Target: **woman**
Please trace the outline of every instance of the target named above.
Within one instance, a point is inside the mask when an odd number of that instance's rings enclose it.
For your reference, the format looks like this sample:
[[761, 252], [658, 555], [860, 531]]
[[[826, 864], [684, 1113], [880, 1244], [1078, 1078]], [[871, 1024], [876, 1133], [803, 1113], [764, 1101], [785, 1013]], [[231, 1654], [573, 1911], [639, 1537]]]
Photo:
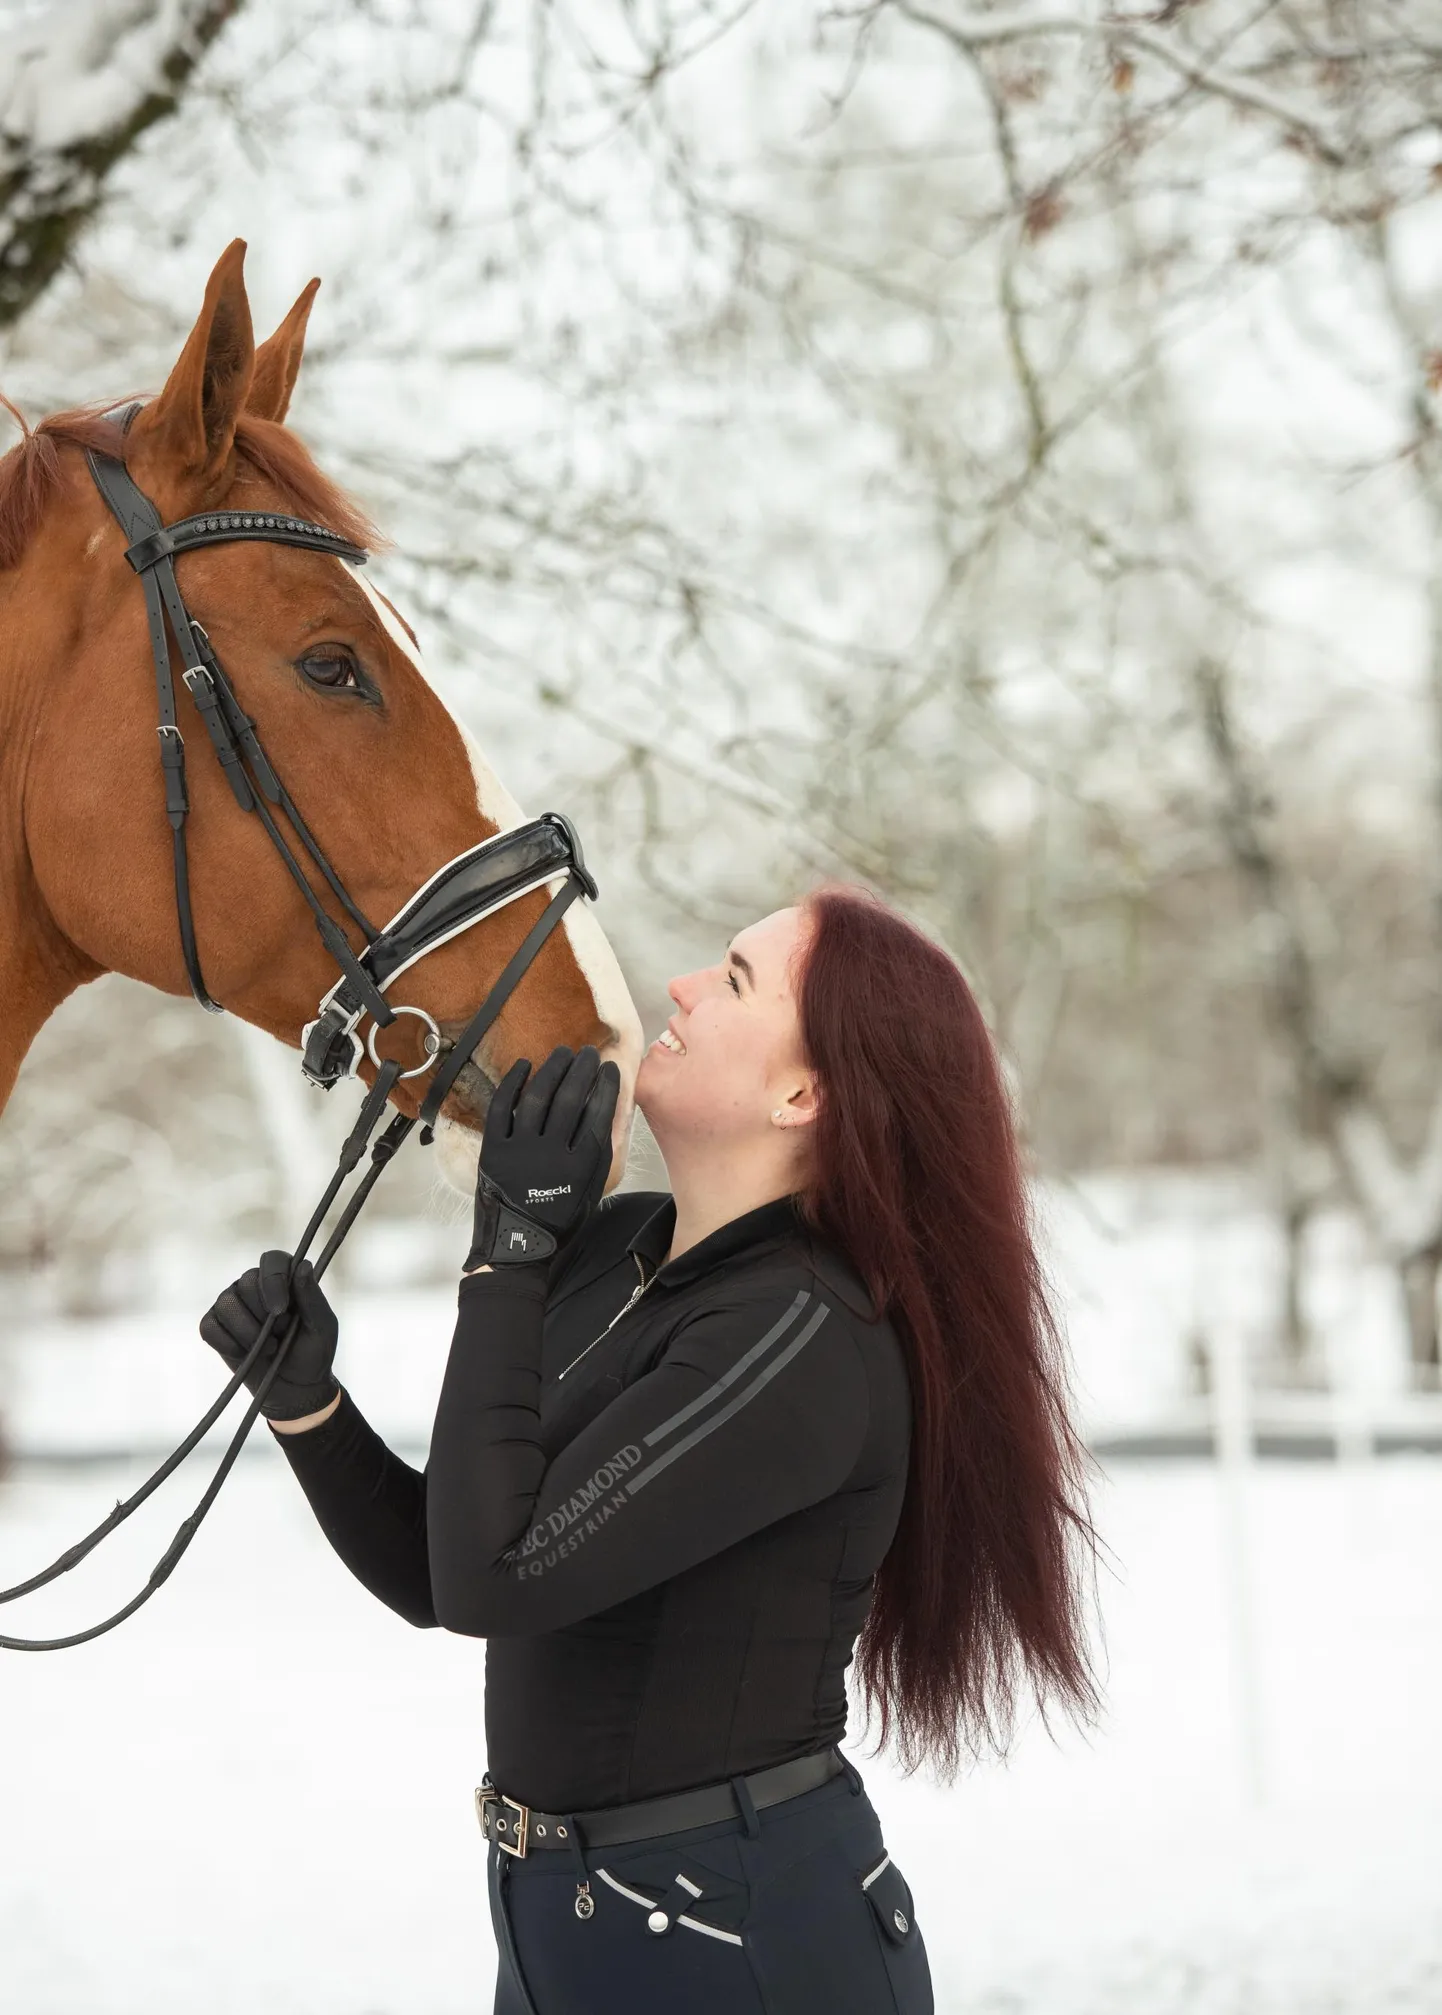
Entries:
[[[853, 1765], [841, 1756], [850, 1657], [904, 1767], [928, 1760], [949, 1780], [966, 1751], [1005, 1733], [1018, 1679], [1078, 1712], [1094, 1702], [1080, 1625], [1078, 1452], [1062, 1406], [1054, 1336], [1029, 1235], [1016, 1144], [994, 1052], [971, 994], [951, 960], [878, 900], [834, 888], [739, 932], [722, 963], [671, 982], [677, 1012], [645, 1056], [636, 1093], [665, 1159], [672, 1195], [602, 1193], [616, 1077], [590, 1050], [517, 1066], [497, 1090], [483, 1137], [472, 1250], [424, 1477], [391, 1455], [332, 1376], [336, 1321], [305, 1266], [292, 1284], [303, 1325], [265, 1404], [330, 1542], [364, 1584], [409, 1621], [485, 1637], [488, 1775], [479, 1797], [500, 1963], [496, 2015], [924, 2015], [934, 2001], [912, 1900]], [[276, 1252], [219, 1298], [201, 1331], [234, 1367], [287, 1294], [288, 1256]]]

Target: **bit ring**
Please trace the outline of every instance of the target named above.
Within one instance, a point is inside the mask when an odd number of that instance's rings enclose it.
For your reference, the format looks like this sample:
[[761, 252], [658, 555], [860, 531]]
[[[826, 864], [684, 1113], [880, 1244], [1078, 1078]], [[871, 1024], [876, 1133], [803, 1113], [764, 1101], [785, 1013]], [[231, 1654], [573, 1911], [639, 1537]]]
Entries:
[[[394, 1015], [411, 1015], [424, 1022], [428, 1031], [424, 1039], [426, 1058], [418, 1067], [400, 1072], [398, 1082], [423, 1074], [434, 1066], [440, 1051], [442, 1038], [438, 1025], [427, 1011], [419, 1007], [402, 1004], [393, 1004]], [[380, 1026], [372, 1022], [366, 1040], [367, 1049], [373, 1064], [379, 1069], [382, 1062], [374, 1047]]]

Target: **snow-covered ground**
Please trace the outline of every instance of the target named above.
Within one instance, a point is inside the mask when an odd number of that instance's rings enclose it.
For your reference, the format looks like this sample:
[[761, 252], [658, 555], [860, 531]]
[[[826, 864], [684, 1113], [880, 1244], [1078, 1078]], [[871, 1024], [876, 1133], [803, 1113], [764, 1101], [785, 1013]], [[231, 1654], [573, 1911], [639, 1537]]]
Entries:
[[[1090, 1739], [1029, 1729], [1009, 1766], [984, 1766], [945, 1792], [859, 1756], [931, 1948], [941, 2011], [1007, 2015], [1437, 2015], [1442, 1986], [1442, 1461], [1397, 1457], [1321, 1464], [1114, 1463], [1098, 1488], [1108, 1716]], [[174, 1580], [140, 1616], [100, 1644], [56, 1657], [0, 1656], [0, 2011], [41, 2015], [446, 2015], [488, 2007], [493, 1961], [470, 1793], [484, 1766], [481, 1645], [406, 1628], [363, 1594], [333, 1559], [263, 1431]], [[1101, 1180], [1047, 1200], [1053, 1252], [1076, 1351], [1083, 1418], [1094, 1432], [1174, 1418], [1187, 1401], [1190, 1339], [1225, 1332], [1255, 1345], [1273, 1307], [1276, 1253], [1244, 1198], [1181, 1179], [1175, 1192]], [[195, 1315], [235, 1265], [194, 1255], [164, 1308], [96, 1322], [45, 1320], [14, 1334], [4, 1414], [23, 1461], [0, 1491], [0, 1587], [87, 1530], [143, 1472], [136, 1458], [73, 1462], [75, 1456], [168, 1447], [218, 1389], [218, 1364], [195, 1336]], [[368, 1234], [342, 1312], [341, 1374], [398, 1447], [423, 1447], [449, 1337], [454, 1291], [386, 1285], [383, 1240]], [[1313, 1315], [1353, 1406], [1392, 1404], [1402, 1382], [1401, 1340], [1387, 1282], [1366, 1268], [1339, 1225], [1313, 1255]], [[88, 1622], [138, 1587], [204, 1478], [196, 1466], [61, 1589], [0, 1613], [0, 1629], [41, 1633]]]
[[[1037, 1203], [1051, 1270], [1069, 1333], [1080, 1422], [1095, 1442], [1206, 1426], [1209, 1402], [1197, 1390], [1197, 1359], [1229, 1337], [1254, 1367], [1258, 1424], [1302, 1406], [1310, 1418], [1356, 1440], [1411, 1420], [1442, 1439], [1442, 1401], [1408, 1393], [1407, 1348], [1395, 1278], [1369, 1251], [1357, 1224], [1340, 1213], [1319, 1213], [1309, 1234], [1304, 1302], [1331, 1393], [1278, 1395], [1265, 1389], [1281, 1298], [1283, 1254], [1276, 1224], [1244, 1177], [1228, 1172], [1098, 1173], [1039, 1191]], [[173, 1444], [217, 1390], [217, 1360], [195, 1340], [196, 1316], [253, 1253], [204, 1249], [178, 1237], [152, 1255], [149, 1306], [99, 1321], [38, 1314], [0, 1322], [0, 1411], [10, 1446], [31, 1455], [159, 1453]], [[425, 1444], [453, 1316], [454, 1288], [416, 1286], [416, 1270], [455, 1278], [469, 1231], [468, 1209], [453, 1222], [367, 1221], [346, 1253], [346, 1288], [326, 1282], [342, 1314], [342, 1370], [383, 1432], [414, 1447]]]
[[[940, 2010], [1005, 2015], [1421, 2015], [1442, 2008], [1442, 1463], [1397, 1457], [1367, 1465], [1267, 1465], [1249, 1490], [1262, 1798], [1247, 1796], [1216, 1474], [1209, 1465], [1121, 1465], [1099, 1488], [1097, 1512], [1114, 1561], [1103, 1582], [1109, 1674], [1107, 1722], [1090, 1740], [1028, 1732], [1008, 1767], [986, 1767], [945, 1792], [859, 1757], [931, 1947]], [[278, 1458], [268, 1450], [241, 1465], [190, 1557], [150, 1609], [106, 1641], [56, 1658], [0, 1657], [0, 2007], [32, 2015], [455, 2015], [488, 2007], [493, 1964], [470, 1792], [483, 1767], [480, 1644], [408, 1629], [370, 1601], [332, 1560]], [[135, 1478], [133, 1466], [21, 1469], [0, 1494], [0, 1582], [58, 1550]], [[140, 1579], [165, 1527], [156, 1521], [24, 1614], [37, 1628], [87, 1618]]]

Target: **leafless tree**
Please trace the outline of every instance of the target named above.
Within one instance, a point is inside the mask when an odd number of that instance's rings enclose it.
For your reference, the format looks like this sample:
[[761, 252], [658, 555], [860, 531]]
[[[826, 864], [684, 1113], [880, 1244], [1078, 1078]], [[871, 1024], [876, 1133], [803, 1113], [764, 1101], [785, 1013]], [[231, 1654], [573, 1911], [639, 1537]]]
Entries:
[[147, 129], [177, 111], [197, 63], [236, 11], [241, 0], [86, 0], [66, 6], [58, 1], [41, 9], [18, 8], [19, 20], [0, 35], [0, 328], [16, 322], [49, 288], [102, 199], [108, 175]]
[[[838, 133], [828, 158], [799, 170], [817, 194], [811, 239], [792, 265], [792, 291], [818, 296], [817, 272], [839, 275], [806, 336], [867, 419], [892, 426], [911, 487], [929, 492], [964, 651], [939, 596], [881, 713], [930, 715], [960, 662], [985, 663], [989, 647], [1023, 655], [1049, 617], [1053, 666], [1088, 623], [1111, 628], [1111, 663], [1101, 638], [1071, 692], [1090, 712], [1092, 754], [1114, 772], [1098, 796], [1076, 747], [1068, 763], [1052, 722], [1032, 742], [1023, 771], [1044, 769], [1048, 824], [1063, 798], [1109, 811], [1135, 867], [1179, 842], [1201, 867], [1220, 850], [1236, 872], [1276, 1070], [1264, 1071], [1265, 1154], [1294, 1234], [1319, 1193], [1319, 1144], [1400, 1275], [1419, 1372], [1436, 1372], [1436, 1267], [1442, 1247], [1442, 1122], [1435, 1096], [1436, 1030], [1424, 1030], [1405, 1096], [1382, 1062], [1399, 1015], [1409, 1017], [1417, 968], [1372, 974], [1365, 1006], [1322, 948], [1345, 923], [1345, 877], [1308, 883], [1288, 848], [1289, 740], [1238, 689], [1266, 693], [1269, 655], [1296, 645], [1259, 592], [1259, 559], [1216, 528], [1218, 426], [1195, 379], [1198, 330], [1262, 287], [1298, 286], [1313, 261], [1314, 315], [1327, 297], [1367, 316], [1392, 353], [1367, 363], [1383, 411], [1369, 461], [1344, 467], [1323, 440], [1292, 471], [1333, 514], [1319, 536], [1341, 558], [1351, 530], [1345, 488], [1401, 469], [1412, 588], [1429, 610], [1419, 811], [1439, 804], [1436, 444], [1438, 277], [1406, 252], [1409, 219], [1432, 213], [1442, 166], [1436, 38], [1425, 9], [1400, 6], [1187, 7], [1096, 15], [1077, 7], [859, 7], [831, 17], [850, 42], [840, 102], [862, 107], [868, 73], [905, 70], [908, 37], [924, 37], [954, 64], [948, 119]], [[858, 344], [837, 339], [839, 290], [852, 295], [851, 322], [873, 336], [920, 322], [941, 367], [869, 382]], [[1311, 788], [1340, 788], [1339, 815], [1352, 819], [1367, 780], [1346, 776], [1335, 743], [1346, 700], [1328, 675], [1308, 726]], [[1033, 608], [1013, 574], [998, 637], [988, 635], [989, 586], [1011, 551], [1037, 570]], [[1125, 749], [1172, 780], [1164, 793], [1116, 786], [1114, 763]], [[1038, 920], [1047, 998], [1060, 998], [1055, 900]], [[1435, 912], [1440, 832], [1417, 866]], [[978, 376], [991, 394], [1002, 371], [1002, 401], [984, 413], [967, 398]], [[1106, 855], [1092, 853], [1091, 895], [1104, 892]], [[875, 198], [889, 176], [904, 223]], [[966, 288], [990, 272], [992, 300]], [[1285, 1321], [1298, 1344], [1295, 1285]], [[865, 737], [892, 732], [873, 713]]]
[[[369, 0], [337, 40], [314, 11], [253, 3], [190, 86], [206, 117], [133, 149], [75, 263], [82, 301], [143, 380], [173, 341], [182, 277], [229, 231], [215, 187], [301, 205], [328, 281], [297, 419], [398, 536], [384, 575], [426, 634], [448, 689], [522, 791], [568, 801], [608, 863], [609, 925], [640, 972], [681, 962], [752, 909], [821, 871], [861, 874], [907, 903], [958, 949], [1003, 1035], [1042, 1163], [1248, 1160], [1291, 1231], [1296, 1266], [1278, 1325], [1294, 1359], [1304, 1352], [1298, 1273], [1308, 1212], [1341, 1185], [1406, 1283], [1418, 1366], [1435, 1362], [1435, 1271], [1442, 1189], [1434, 998], [1442, 905], [1436, 419], [1439, 290], [1417, 241], [1439, 198], [1437, 39], [1426, 7], [1384, 0], [1146, 7], [1020, 6], [477, 5], [463, 21], [396, 0]], [[9, 356], [37, 404], [99, 370], [42, 300], [16, 331]], [[1374, 664], [1336, 584], [1345, 572], [1390, 615], [1383, 664]], [[322, 96], [330, 123], [321, 175], [306, 175]], [[1425, 672], [1413, 673], [1418, 610], [1430, 625]]]

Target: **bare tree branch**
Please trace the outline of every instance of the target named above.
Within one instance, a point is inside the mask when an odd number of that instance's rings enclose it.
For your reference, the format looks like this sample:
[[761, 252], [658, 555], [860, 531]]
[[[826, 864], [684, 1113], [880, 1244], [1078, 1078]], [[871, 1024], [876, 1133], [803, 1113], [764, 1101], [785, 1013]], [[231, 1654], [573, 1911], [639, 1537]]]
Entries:
[[1124, 48], [1149, 55], [1202, 91], [1263, 115], [1308, 140], [1322, 158], [1335, 162], [1343, 157], [1332, 135], [1317, 117], [1305, 107], [1260, 86], [1126, 15], [1104, 14], [1092, 19], [1055, 9], [1019, 9], [1009, 14], [940, 16], [907, 0], [888, 0], [894, 12], [969, 52], [1037, 37], [1067, 35], [1098, 42], [1110, 52]]
[[33, 305], [61, 269], [77, 236], [100, 204], [108, 175], [146, 129], [175, 111], [198, 60], [241, 5], [241, 0], [84, 0], [84, 4], [54, 7], [0, 39], [0, 328], [14, 323]]

